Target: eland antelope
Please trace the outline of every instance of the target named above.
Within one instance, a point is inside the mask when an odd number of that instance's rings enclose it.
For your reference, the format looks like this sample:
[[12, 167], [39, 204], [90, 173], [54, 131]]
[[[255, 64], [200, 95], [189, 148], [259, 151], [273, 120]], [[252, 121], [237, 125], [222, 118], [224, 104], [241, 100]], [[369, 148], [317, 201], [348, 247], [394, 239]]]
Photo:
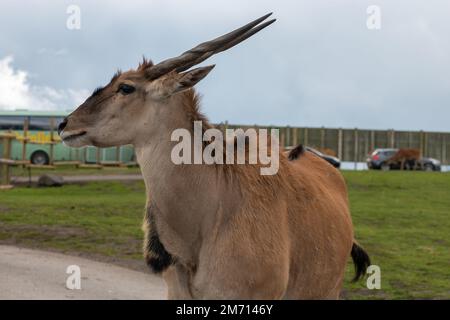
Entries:
[[107, 86], [98, 89], [60, 124], [58, 131], [65, 144], [74, 147], [88, 146], [107, 147], [130, 144], [134, 146], [145, 183], [147, 195], [147, 204], [143, 227], [145, 232], [144, 257], [155, 273], [161, 273], [168, 287], [168, 299], [337, 299], [341, 290], [347, 261], [350, 255], [354, 261], [357, 279], [363, 277], [370, 262], [367, 253], [355, 242], [345, 182], [339, 171], [317, 156], [298, 147], [288, 153], [280, 152], [278, 173], [274, 175], [260, 175], [257, 165], [219, 165], [215, 164], [177, 165], [172, 162], [170, 156], [175, 143], [170, 138], [173, 131], [179, 128], [193, 130], [193, 121], [201, 121], [205, 129], [213, 127], [199, 110], [199, 98], [192, 87], [211, 71], [214, 65], [190, 69], [215, 54], [233, 47], [275, 21], [266, 21], [270, 14], [215, 39], [201, 44], [178, 56], [155, 64], [145, 59], [135, 70], [116, 73]]

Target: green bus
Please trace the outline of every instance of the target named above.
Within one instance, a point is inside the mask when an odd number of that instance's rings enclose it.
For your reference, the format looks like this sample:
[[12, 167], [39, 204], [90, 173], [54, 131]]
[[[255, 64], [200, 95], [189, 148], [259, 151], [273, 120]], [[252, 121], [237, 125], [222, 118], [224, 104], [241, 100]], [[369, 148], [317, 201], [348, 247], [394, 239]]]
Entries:
[[[13, 140], [11, 154], [11, 159], [30, 161], [31, 164], [38, 165], [46, 165], [50, 164], [54, 161], [78, 161], [82, 163], [110, 163], [117, 162], [126, 163], [135, 162], [134, 148], [130, 145], [120, 147], [104, 148], [99, 149], [95, 147], [71, 148], [63, 144], [58, 136], [56, 128], [68, 113], [60, 111], [37, 111], [17, 110], [15, 111], [0, 111], [0, 133], [8, 132], [16, 134], [16, 139]], [[23, 144], [25, 133], [27, 137], [25, 151], [25, 157], [23, 160], [24, 150]], [[52, 140], [53, 142], [53, 157], [51, 150]], [[27, 132], [24, 127], [28, 124]]]

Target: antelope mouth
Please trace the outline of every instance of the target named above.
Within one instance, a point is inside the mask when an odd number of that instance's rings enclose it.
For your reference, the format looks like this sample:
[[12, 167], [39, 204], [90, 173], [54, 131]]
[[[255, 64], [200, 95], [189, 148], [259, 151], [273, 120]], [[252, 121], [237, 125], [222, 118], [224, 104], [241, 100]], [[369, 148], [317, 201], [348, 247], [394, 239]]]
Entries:
[[76, 139], [81, 137], [85, 135], [86, 135], [87, 131], [83, 131], [85, 130], [74, 133], [64, 133], [64, 131], [61, 135], [61, 139], [62, 137], [63, 142], [68, 142], [76, 140]]

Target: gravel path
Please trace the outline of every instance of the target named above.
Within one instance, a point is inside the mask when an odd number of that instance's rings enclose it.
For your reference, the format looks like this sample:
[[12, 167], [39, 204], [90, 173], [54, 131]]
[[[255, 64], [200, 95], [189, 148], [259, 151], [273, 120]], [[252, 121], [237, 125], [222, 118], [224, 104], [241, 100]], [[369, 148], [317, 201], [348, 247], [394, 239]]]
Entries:
[[[112, 265], [57, 253], [19, 248], [0, 245], [0, 299], [136, 299], [166, 299], [166, 287], [162, 279], [156, 276]], [[66, 280], [72, 275], [65, 272], [70, 265], [79, 266], [81, 275], [81, 290], [71, 290], [66, 287]]]

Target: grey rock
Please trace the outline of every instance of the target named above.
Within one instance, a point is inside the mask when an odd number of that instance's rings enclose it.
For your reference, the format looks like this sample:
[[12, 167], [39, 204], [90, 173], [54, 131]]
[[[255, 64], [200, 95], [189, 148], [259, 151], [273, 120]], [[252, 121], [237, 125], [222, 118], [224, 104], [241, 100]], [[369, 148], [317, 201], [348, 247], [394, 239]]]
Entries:
[[44, 174], [39, 177], [37, 182], [38, 186], [43, 187], [58, 187], [63, 185], [64, 183], [64, 181], [62, 177], [60, 176], [49, 174]]

